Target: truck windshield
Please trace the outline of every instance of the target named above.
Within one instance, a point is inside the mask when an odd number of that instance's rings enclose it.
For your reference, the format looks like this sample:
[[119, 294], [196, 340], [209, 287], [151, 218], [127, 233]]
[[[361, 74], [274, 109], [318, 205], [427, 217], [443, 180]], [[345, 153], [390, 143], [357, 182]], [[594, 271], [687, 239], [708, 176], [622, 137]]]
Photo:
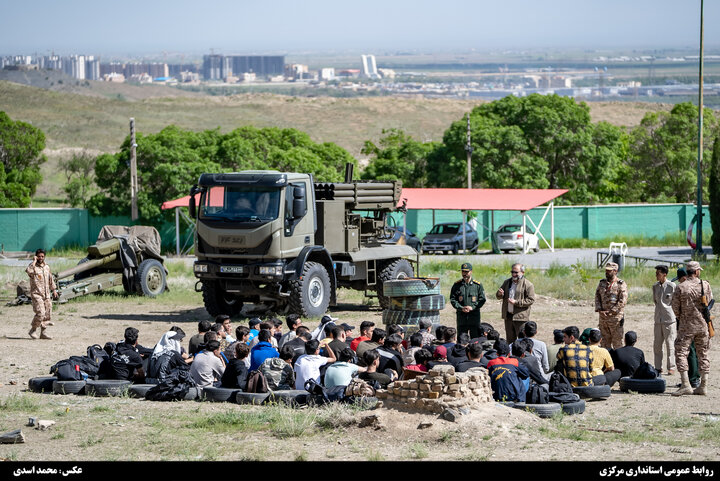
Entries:
[[212, 186], [204, 193], [201, 200], [200, 216], [204, 218], [244, 221], [271, 221], [278, 217], [280, 201], [280, 189], [260, 186], [245, 186], [241, 187], [227, 186]]

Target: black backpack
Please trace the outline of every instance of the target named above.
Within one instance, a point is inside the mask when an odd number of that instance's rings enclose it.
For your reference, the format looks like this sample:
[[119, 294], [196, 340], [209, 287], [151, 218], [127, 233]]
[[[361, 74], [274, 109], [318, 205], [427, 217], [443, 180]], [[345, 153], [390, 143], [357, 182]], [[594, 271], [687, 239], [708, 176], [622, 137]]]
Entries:
[[250, 372], [247, 379], [247, 386], [245, 392], [254, 393], [267, 393], [270, 391], [268, 385], [267, 380], [264, 374], [258, 369]]
[[82, 380], [83, 378], [82, 373], [85, 373], [88, 377], [93, 378], [98, 374], [98, 363], [86, 356], [72, 356], [68, 359], [59, 361], [50, 368], [50, 373], [55, 375], [60, 380]]
[[647, 362], [642, 362], [638, 367], [633, 374], [631, 378], [638, 379], [655, 379], [659, 376], [656, 370], [652, 365]]
[[526, 395], [526, 404], [549, 404], [549, 392], [545, 386], [533, 383], [529, 388]]
[[314, 379], [310, 379], [305, 382], [304, 387], [310, 394], [315, 404], [320, 405], [326, 404], [335, 401], [342, 401], [346, 399], [345, 392], [346, 386], [336, 386], [331, 388], [327, 388], [317, 383]]
[[549, 382], [549, 392], [560, 393], [566, 392], [573, 393], [572, 385], [565, 375], [558, 371], [555, 371], [551, 376]]

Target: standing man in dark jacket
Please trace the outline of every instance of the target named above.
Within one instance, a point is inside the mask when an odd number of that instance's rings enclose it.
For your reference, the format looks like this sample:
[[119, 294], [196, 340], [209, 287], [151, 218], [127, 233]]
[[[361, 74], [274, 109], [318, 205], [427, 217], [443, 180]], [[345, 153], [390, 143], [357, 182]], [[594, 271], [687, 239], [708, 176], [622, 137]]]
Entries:
[[534, 285], [524, 277], [525, 269], [522, 264], [517, 263], [512, 265], [511, 270], [511, 278], [506, 279], [496, 293], [496, 298], [502, 300], [502, 304], [501, 313], [505, 323], [507, 342], [512, 343], [517, 339], [524, 322], [530, 320], [530, 307], [534, 303], [535, 297]]
[[471, 338], [479, 337], [480, 332], [480, 324], [481, 320], [480, 309], [485, 304], [486, 299], [483, 287], [481, 283], [472, 279], [472, 266], [468, 263], [463, 263], [461, 267], [462, 279], [455, 282], [451, 289], [450, 298], [450, 303], [456, 310], [458, 334], [465, 332], [470, 334]]

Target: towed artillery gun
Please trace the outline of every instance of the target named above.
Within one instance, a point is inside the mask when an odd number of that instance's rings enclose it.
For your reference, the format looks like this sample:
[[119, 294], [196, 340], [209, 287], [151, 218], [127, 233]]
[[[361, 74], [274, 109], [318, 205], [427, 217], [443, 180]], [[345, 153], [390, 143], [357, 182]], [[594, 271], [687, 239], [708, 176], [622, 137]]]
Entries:
[[237, 315], [245, 303], [253, 304], [252, 310], [294, 313], [307, 317], [318, 317], [325, 313], [329, 305], [336, 305], [336, 291], [340, 287], [363, 291], [367, 297], [378, 296], [382, 308], [388, 308], [390, 300], [383, 292], [383, 281], [415, 275], [409, 256], [418, 256], [411, 246], [395, 244], [388, 213], [398, 210], [402, 184], [398, 181], [352, 181], [352, 164], [346, 166], [345, 183], [314, 183], [312, 174], [271, 171], [246, 171], [234, 173], [202, 174], [190, 193], [189, 209], [191, 217], [197, 219], [194, 273], [199, 280], [195, 289], [202, 291], [205, 308], [213, 316], [220, 314]]
[[156, 229], [150, 226], [104, 226], [99, 234], [97, 243], [88, 247], [88, 255], [74, 267], [55, 274], [55, 278], [59, 296], [58, 302], [63, 303], [70, 299], [122, 285], [126, 292], [155, 297], [167, 289], [166, 281], [167, 271], [164, 265], [164, 259], [160, 254], [161, 239]]

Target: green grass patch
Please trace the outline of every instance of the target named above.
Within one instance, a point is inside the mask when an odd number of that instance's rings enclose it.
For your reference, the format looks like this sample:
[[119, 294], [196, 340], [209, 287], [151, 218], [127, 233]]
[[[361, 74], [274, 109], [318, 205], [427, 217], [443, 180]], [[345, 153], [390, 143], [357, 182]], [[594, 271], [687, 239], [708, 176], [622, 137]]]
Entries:
[[102, 413], [109, 412], [113, 410], [109, 406], [98, 405], [93, 407], [90, 410], [91, 413]]
[[23, 394], [13, 393], [1, 400], [0, 401], [0, 410], [5, 411], [17, 411], [26, 412], [38, 410], [41, 406], [38, 401], [27, 395]]
[[427, 458], [429, 454], [426, 446], [421, 443], [415, 443], [411, 444], [408, 448], [408, 452], [407, 456], [411, 459], [422, 459]]

